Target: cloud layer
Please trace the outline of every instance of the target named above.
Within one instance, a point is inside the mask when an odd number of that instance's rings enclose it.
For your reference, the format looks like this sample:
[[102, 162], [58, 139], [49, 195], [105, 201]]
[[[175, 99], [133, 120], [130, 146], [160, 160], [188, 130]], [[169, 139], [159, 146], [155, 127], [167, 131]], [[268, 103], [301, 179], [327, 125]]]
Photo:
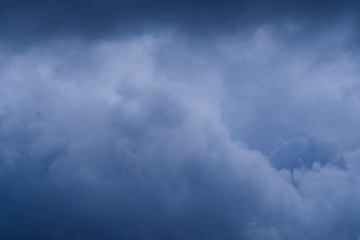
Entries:
[[219, 2], [215, 0], [208, 1], [172, 0], [174, 1], [158, 0], [147, 1], [143, 0], [130, 1], [126, 0], [117, 1], [113, 0], [102, 1], [98, 0], [85, 1], [81, 0], [53, 0], [49, 1], [41, 0], [35, 0], [30, 2], [22, 0], [3, 0], [0, 6], [0, 27], [1, 31], [0, 38], [2, 42], [18, 45], [36, 44], [37, 42], [60, 37], [70, 37], [84, 38], [90, 40], [96, 40], [108, 37], [136, 35], [140, 33], [162, 31], [164, 27], [172, 29], [180, 29], [183, 33], [200, 36], [204, 34], [217, 35], [236, 31], [240, 29], [244, 31], [263, 24], [276, 24], [286, 28], [288, 24], [300, 26], [300, 36], [304, 37], [303, 30], [308, 36], [321, 29], [326, 29], [344, 19], [352, 21], [356, 31], [358, 27], [358, 13], [359, 3], [353, 0], [339, 1], [335, 0], [329, 1], [296, 1], [273, 0], [271, 1], [227, 0]]
[[[160, 37], [143, 36], [124, 41], [106, 41], [93, 45], [81, 45], [77, 42], [55, 44], [8, 55], [1, 71], [2, 86], [1, 95], [1, 188], [3, 197], [1, 213], [2, 237], [9, 239], [101, 239], [237, 239], [241, 238], [260, 239], [340, 239], [346, 237], [353, 239], [357, 234], [358, 169], [356, 163], [357, 151], [348, 151], [357, 135], [354, 130], [358, 118], [353, 110], [358, 104], [357, 98], [348, 93], [356, 83], [356, 61], [343, 52], [333, 58], [316, 60], [313, 67], [308, 66], [308, 60], [316, 59], [312, 47], [300, 53], [278, 48], [270, 30], [258, 29], [250, 38], [234, 36], [224, 41], [208, 43], [211, 48], [196, 48], [196, 43], [168, 35]], [[348, 119], [348, 133], [334, 123], [339, 113], [333, 111], [313, 118], [320, 108], [344, 109], [339, 124]], [[268, 157], [260, 152], [267, 152], [268, 145], [275, 144], [273, 139], [281, 141]], [[346, 81], [334, 74], [325, 75], [330, 67], [340, 74], [347, 74]], [[349, 144], [340, 145], [330, 137], [343, 137]], [[263, 131], [278, 126], [286, 126], [282, 129]], [[315, 135], [309, 139], [296, 134]], [[289, 60], [293, 54], [297, 55], [294, 63]], [[328, 144], [337, 144], [339, 149], [335, 149]]]
[[[0, 239], [175, 239], [254, 239], [359, 239], [360, 214], [357, 205], [360, 199], [359, 130], [359, 62], [354, 40], [356, 25], [355, 3], [330, 1], [329, 8], [322, 8], [323, 1], [307, 2], [264, 1], [259, 5], [245, 1], [208, 2], [205, 8], [202, 2], [178, 1], [129, 2], [35, 1], [31, 3], [3, 1], [0, 15], [3, 19], [0, 58]], [[31, 45], [17, 47], [30, 41]], [[318, 12], [309, 9], [316, 5]], [[335, 24], [326, 27], [327, 21]]]

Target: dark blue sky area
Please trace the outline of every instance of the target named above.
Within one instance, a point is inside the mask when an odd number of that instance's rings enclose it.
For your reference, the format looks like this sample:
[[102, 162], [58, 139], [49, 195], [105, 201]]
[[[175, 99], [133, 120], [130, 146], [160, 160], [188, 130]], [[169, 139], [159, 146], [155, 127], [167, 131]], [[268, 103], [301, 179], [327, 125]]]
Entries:
[[232, 32], [239, 29], [248, 29], [260, 24], [275, 23], [281, 24], [285, 21], [300, 22], [310, 28], [316, 27], [325, 28], [342, 18], [355, 18], [358, 22], [358, 11], [359, 5], [358, 1], [290, 1], [276, 0], [270, 1], [266, 0], [258, 1], [234, 1], [230, 0], [220, 1], [178, 1], [154, 0], [148, 1], [138, 0], [134, 1], [122, 0], [118, 1], [114, 0], [101, 1], [97, 0], [86, 1], [82, 0], [66, 1], [54, 0], [48, 1], [42, 0], [24, 1], [18, 0], [14, 1], [4, 0], [0, 4], [0, 16], [1, 40], [6, 41], [33, 41], [63, 36], [71, 36], [100, 39], [115, 34], [119, 35], [138, 34], [149, 28], [174, 27], [191, 34], [217, 33]]

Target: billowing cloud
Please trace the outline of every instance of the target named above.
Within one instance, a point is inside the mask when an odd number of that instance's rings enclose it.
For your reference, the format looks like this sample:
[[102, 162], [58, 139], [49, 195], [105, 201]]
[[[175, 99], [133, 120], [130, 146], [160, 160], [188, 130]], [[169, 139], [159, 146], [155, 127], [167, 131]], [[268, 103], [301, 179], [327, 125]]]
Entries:
[[[205, 9], [201, 2], [127, 2], [37, 1], [19, 4], [4, 1], [1, 15], [7, 25], [0, 25], [5, 30], [1, 40], [5, 47], [11, 42], [35, 41], [26, 47], [0, 50], [0, 239], [254, 239], [356, 239], [360, 237], [358, 203], [360, 199], [359, 137], [358, 56], [350, 43], [355, 34], [353, 28], [356, 24], [355, 3], [331, 1], [327, 9], [321, 7], [323, 2], [264, 2], [259, 5], [248, 2], [208, 2]], [[300, 38], [304, 22], [308, 28], [316, 25], [316, 34]], [[337, 24], [326, 27], [320, 23], [328, 18]], [[145, 24], [146, 31], [136, 30], [134, 26]], [[199, 31], [205, 29], [213, 31], [211, 36]], [[113, 35], [119, 28], [126, 28], [125, 32]], [[225, 25], [234, 31], [223, 32]], [[314, 4], [319, 11], [309, 11]]]

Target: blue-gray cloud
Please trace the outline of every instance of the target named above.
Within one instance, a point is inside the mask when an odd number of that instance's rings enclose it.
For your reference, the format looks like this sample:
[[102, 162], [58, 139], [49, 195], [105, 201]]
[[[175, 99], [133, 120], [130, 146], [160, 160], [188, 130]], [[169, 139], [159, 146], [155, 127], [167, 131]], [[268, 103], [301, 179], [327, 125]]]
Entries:
[[358, 129], [357, 58], [344, 48], [351, 34], [345, 29], [335, 27], [310, 45], [290, 46], [284, 41], [279, 41], [278, 30], [271, 27], [258, 27], [253, 33], [238, 33], [202, 42], [178, 34], [152, 34], [123, 39], [104, 40], [85, 44], [83, 40], [68, 42], [57, 41], [13, 52], [2, 51], [0, 75], [0, 187], [1, 193], [0, 216], [0, 237], [7, 239], [356, 239], [359, 234], [359, 215], [356, 205], [359, 200]]
[[307, 138], [301, 138], [291, 139], [287, 142], [280, 139], [277, 143], [275, 148], [270, 156], [270, 160], [274, 166], [278, 169], [286, 169], [293, 170], [297, 168], [312, 168], [314, 164], [324, 165], [329, 164], [335, 165], [339, 167], [345, 167], [343, 156], [337, 151], [336, 147], [317, 140], [311, 137]]

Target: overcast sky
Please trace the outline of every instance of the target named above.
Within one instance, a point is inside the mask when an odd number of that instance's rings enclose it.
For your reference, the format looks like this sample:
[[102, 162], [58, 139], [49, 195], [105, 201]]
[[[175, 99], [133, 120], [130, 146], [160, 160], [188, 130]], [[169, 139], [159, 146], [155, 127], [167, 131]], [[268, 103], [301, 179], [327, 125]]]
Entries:
[[359, 49], [360, 7], [359, 1], [309, 1], [261, 0], [257, 1], [119, 0], [1, 0], [0, 5], [0, 239], [59, 240], [210, 240], [359, 240], [360, 234], [360, 55]]

